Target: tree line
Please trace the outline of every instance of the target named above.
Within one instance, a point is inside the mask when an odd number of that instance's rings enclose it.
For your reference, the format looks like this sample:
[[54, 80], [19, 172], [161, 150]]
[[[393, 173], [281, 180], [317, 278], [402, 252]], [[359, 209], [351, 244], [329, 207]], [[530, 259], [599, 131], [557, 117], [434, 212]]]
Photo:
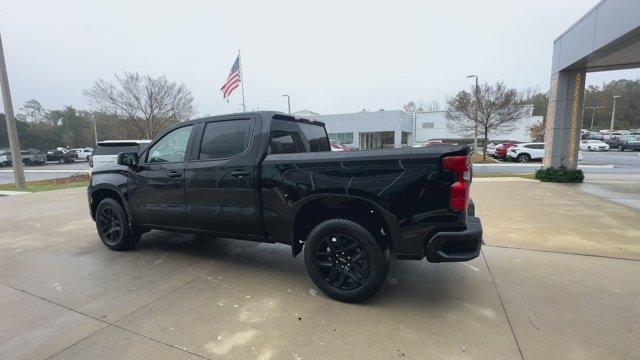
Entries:
[[[54, 149], [59, 146], [70, 148], [95, 147], [96, 133], [98, 140], [129, 139], [151, 139], [170, 125], [189, 119], [195, 112], [192, 95], [185, 85], [172, 82], [163, 76], [155, 78], [145, 75], [125, 72], [121, 75], [115, 75], [115, 81], [97, 80], [92, 87], [83, 91], [91, 107], [90, 110], [77, 109], [71, 106], [66, 106], [61, 109], [46, 110], [36, 99], [29, 99], [16, 113], [18, 135], [22, 149], [36, 148], [42, 150]], [[5, 115], [0, 112], [0, 148], [9, 147]]]

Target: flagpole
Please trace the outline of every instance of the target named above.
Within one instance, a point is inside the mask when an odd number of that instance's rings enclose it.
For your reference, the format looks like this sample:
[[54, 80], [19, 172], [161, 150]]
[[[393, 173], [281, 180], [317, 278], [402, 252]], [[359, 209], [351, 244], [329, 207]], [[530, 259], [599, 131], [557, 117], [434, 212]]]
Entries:
[[239, 63], [239, 72], [241, 85], [242, 95], [242, 102], [243, 112], [246, 112], [246, 108], [244, 90], [244, 81], [242, 73], [242, 64], [240, 50], [239, 51], [238, 55]]

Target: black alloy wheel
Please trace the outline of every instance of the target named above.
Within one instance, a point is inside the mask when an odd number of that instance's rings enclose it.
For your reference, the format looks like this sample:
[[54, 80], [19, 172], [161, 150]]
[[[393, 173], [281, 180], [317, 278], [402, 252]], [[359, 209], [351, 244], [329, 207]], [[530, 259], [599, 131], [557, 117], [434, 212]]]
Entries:
[[314, 227], [307, 237], [304, 248], [304, 254], [305, 264], [310, 277], [317, 287], [330, 297], [339, 301], [352, 302], [362, 301], [374, 295], [384, 283], [389, 269], [389, 251], [383, 239], [379, 239], [374, 235], [376, 232], [352, 220], [336, 218], [323, 221]]
[[323, 279], [330, 285], [341, 290], [351, 290], [359, 287], [363, 285], [369, 277], [370, 265], [368, 255], [360, 243], [349, 236], [344, 234], [332, 234], [324, 237], [318, 244], [315, 253], [315, 263]]
[[102, 207], [97, 217], [98, 226], [101, 234], [104, 236], [106, 242], [115, 245], [119, 241], [122, 234], [122, 220], [112, 204], [108, 204]]
[[102, 242], [109, 248], [113, 250], [128, 250], [133, 248], [140, 240], [142, 232], [134, 225], [130, 225], [126, 212], [120, 203], [112, 198], [105, 198], [99, 203], [95, 212], [96, 229]]

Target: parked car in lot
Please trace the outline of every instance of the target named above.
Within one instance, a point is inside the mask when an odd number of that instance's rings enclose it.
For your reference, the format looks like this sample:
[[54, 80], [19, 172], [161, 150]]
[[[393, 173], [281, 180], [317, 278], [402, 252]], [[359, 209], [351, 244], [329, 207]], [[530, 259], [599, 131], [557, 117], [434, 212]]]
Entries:
[[54, 150], [48, 150], [46, 153], [46, 161], [56, 161], [60, 163], [72, 163], [79, 158], [78, 157], [75, 151], [71, 151], [64, 148], [58, 148]]
[[166, 130], [145, 148], [137, 152], [122, 152], [117, 157], [118, 167], [94, 168], [88, 190], [89, 209], [102, 243], [114, 250], [126, 250], [135, 246], [143, 232], [154, 229], [207, 234], [270, 243], [290, 244], [293, 256], [303, 251], [307, 270], [314, 283], [329, 296], [342, 301], [361, 301], [374, 294], [386, 280], [391, 254], [399, 259], [439, 262], [467, 261], [479, 255], [482, 237], [482, 227], [469, 200], [472, 172], [469, 147], [446, 145], [416, 149], [397, 149], [333, 152], [323, 123], [274, 112], [253, 112], [212, 117], [182, 122]]
[[89, 161], [94, 149], [89, 147], [86, 148], [79, 148], [71, 149], [71, 151], [73, 151], [77, 154], [77, 158], [80, 159]]
[[604, 140], [604, 135], [597, 131], [590, 131], [582, 135], [582, 139], [587, 140]]
[[520, 144], [516, 144], [509, 149], [506, 156], [507, 160], [512, 160], [516, 161], [520, 163], [527, 163], [533, 160], [542, 160], [544, 156], [544, 143], [522, 143]]
[[0, 166], [7, 166], [12, 164], [11, 153], [8, 151], [0, 149]]
[[23, 164], [27, 166], [34, 165], [41, 165], [45, 164], [47, 159], [46, 154], [42, 153], [39, 149], [29, 149], [27, 150], [21, 150], [21, 156]]
[[612, 142], [612, 146], [616, 148], [620, 151], [623, 151], [629, 149], [635, 151], [640, 150], [640, 135], [622, 135], [616, 139]]
[[487, 155], [490, 156], [494, 157], [495, 156], [495, 152], [496, 150], [497, 144], [496, 144], [492, 142], [487, 145]]
[[580, 150], [589, 151], [608, 151], [609, 149], [609, 145], [602, 141], [598, 140], [581, 140], [580, 143]]
[[117, 157], [120, 152], [137, 152], [143, 149], [152, 140], [107, 140], [105, 141], [98, 142], [89, 161], [89, 165], [94, 169], [98, 167], [117, 164]]
[[507, 151], [512, 147], [519, 143], [520, 142], [514, 141], [511, 141], [500, 144], [498, 144], [495, 148], [494, 155], [493, 153], [494, 158], [499, 159], [505, 159], [507, 155]]

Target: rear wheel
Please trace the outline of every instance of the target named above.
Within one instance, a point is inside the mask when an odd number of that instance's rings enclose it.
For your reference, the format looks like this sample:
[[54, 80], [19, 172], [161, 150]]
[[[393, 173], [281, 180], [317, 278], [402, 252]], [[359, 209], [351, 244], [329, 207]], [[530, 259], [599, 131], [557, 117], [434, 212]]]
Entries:
[[618, 151], [623, 152], [624, 150], [624, 149], [623, 145], [619, 145], [618, 147]]
[[327, 295], [337, 300], [348, 302], [356, 302], [364, 300], [376, 293], [383, 284], [388, 272], [389, 262], [388, 256], [385, 250], [376, 240], [372, 233], [359, 224], [349, 220], [341, 219], [332, 219], [323, 222], [316, 226], [310, 233], [305, 244], [304, 253], [306, 267], [313, 282]]
[[65, 163], [65, 158], [61, 157], [59, 158], [58, 159], [58, 163], [62, 164]]
[[112, 250], [128, 250], [133, 248], [139, 241], [141, 236], [141, 232], [131, 228], [128, 222], [128, 218], [124, 209], [115, 199], [110, 198], [106, 198], [101, 201], [96, 210], [95, 218], [97, 231], [103, 243]]
[[531, 160], [531, 156], [527, 154], [519, 154], [516, 159], [518, 163], [527, 163]]

